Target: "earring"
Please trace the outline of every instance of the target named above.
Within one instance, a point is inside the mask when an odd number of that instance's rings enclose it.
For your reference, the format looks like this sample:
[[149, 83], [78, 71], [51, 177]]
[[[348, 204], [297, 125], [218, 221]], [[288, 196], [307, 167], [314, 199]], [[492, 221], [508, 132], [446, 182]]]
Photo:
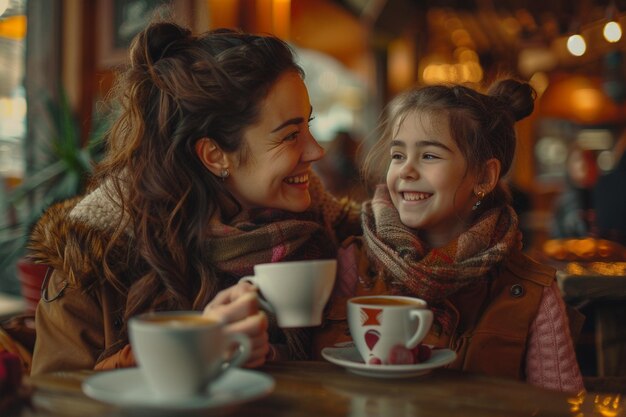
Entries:
[[230, 176], [230, 172], [229, 172], [228, 168], [222, 168], [222, 169], [220, 172], [220, 177], [222, 181], [223, 181]]
[[484, 199], [485, 193], [485, 192], [481, 190], [477, 192], [475, 192], [475, 194], [478, 198], [478, 201], [473, 205], [472, 210], [474, 211], [478, 209], [482, 202], [483, 197]]

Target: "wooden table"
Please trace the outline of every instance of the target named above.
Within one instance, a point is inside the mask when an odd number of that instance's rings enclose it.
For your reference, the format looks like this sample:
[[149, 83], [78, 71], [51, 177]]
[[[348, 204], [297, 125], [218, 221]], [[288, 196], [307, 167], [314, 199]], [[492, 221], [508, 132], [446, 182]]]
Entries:
[[597, 359], [598, 376], [626, 376], [626, 262], [569, 262], [561, 265], [557, 273], [557, 281], [566, 302], [575, 305], [582, 305], [591, 304], [594, 310], [595, 318], [595, 339]]
[[559, 265], [557, 275], [557, 281], [565, 299], [572, 302], [580, 301], [603, 300], [626, 300], [626, 262], [591, 262], [587, 263], [579, 262], [564, 263]]
[[[276, 382], [275, 390], [268, 396], [236, 407], [227, 413], [232, 416], [341, 417], [345, 416], [436, 417], [545, 416], [553, 417], [566, 416], [626, 416], [625, 404], [619, 395], [586, 393], [576, 396], [538, 388], [521, 382], [474, 375], [445, 369], [437, 369], [426, 375], [405, 379], [380, 379], [354, 375], [342, 368], [326, 362], [279, 362], [266, 365], [260, 369], [273, 377]], [[91, 371], [54, 374], [30, 378], [28, 384], [32, 386], [31, 407], [23, 406], [14, 408], [5, 417], [22, 417], [103, 416], [122, 415], [119, 410], [88, 398], [81, 392], [80, 383]], [[197, 415], [214, 415], [208, 411]]]

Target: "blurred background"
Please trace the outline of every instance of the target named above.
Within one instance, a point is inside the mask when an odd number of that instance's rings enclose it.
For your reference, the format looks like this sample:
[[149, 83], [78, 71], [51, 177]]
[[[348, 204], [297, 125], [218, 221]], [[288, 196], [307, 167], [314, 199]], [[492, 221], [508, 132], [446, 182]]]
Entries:
[[[197, 32], [220, 27], [240, 28], [252, 33], [273, 33], [292, 44], [304, 69], [314, 111], [313, 132], [328, 152], [315, 168], [333, 192], [363, 200], [368, 194], [358, 178], [359, 156], [376, 140], [374, 129], [383, 108], [398, 92], [412, 86], [446, 82], [468, 83], [480, 88], [500, 76], [513, 76], [529, 81], [539, 93], [534, 113], [517, 125], [517, 156], [509, 182], [523, 230], [524, 249], [572, 276], [606, 274], [626, 277], [626, 233], [626, 157], [619, 158], [626, 146], [626, 77], [624, 59], [626, 44], [622, 31], [626, 22], [626, 0], [117, 0], [0, 0], [0, 317], [36, 309], [45, 268], [25, 262], [26, 240], [31, 226], [49, 203], [82, 193], [92, 165], [102, 155], [101, 137], [111, 110], [104, 102], [118, 71], [127, 64], [127, 49], [131, 38], [145, 26], [159, 6], [169, 4], [177, 20]], [[589, 279], [588, 288], [573, 294], [562, 288], [566, 302], [588, 316], [577, 343], [577, 354], [584, 376], [625, 375], [624, 285]], [[601, 261], [602, 271], [588, 274], [578, 261]], [[600, 207], [595, 191], [602, 190]]]
[[[107, 107], [102, 104], [120, 68], [126, 65], [126, 51], [130, 40], [149, 20], [157, 6], [171, 3], [176, 19], [197, 31], [232, 26], [254, 33], [274, 33], [292, 44], [304, 69], [315, 115], [312, 130], [329, 153], [316, 168], [332, 191], [359, 199], [368, 197], [358, 178], [359, 149], [366, 149], [376, 139], [372, 133], [384, 105], [400, 91], [411, 86], [444, 82], [460, 82], [483, 86], [502, 74], [529, 80], [539, 94], [533, 115], [518, 124], [518, 152], [510, 182], [522, 223], [525, 249], [533, 250], [558, 237], [583, 237], [593, 235], [594, 221], [589, 194], [598, 179], [615, 170], [621, 147], [616, 145], [626, 123], [626, 70], [624, 59], [626, 44], [622, 31], [626, 24], [626, 0], [175, 0], [171, 2], [155, 0], [0, 0], [0, 261], [0, 292], [20, 293], [14, 267], [24, 253], [24, 241], [28, 228], [49, 202], [80, 193], [92, 162], [99, 157], [98, 137], [106, 126]], [[561, 210], [565, 216], [573, 210], [578, 214], [573, 228], [569, 220], [560, 222]]]

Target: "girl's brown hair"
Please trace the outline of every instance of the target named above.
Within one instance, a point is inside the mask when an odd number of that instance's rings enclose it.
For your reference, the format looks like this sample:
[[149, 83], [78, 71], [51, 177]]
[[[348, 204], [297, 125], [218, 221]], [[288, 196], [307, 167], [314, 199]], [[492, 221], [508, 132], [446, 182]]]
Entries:
[[[366, 156], [362, 172], [365, 180], [371, 184], [383, 182], [390, 158], [389, 153], [390, 143], [402, 121], [409, 115], [416, 113], [439, 116], [438, 121], [447, 121], [452, 136], [467, 162], [468, 172], [478, 172], [488, 159], [495, 158], [501, 162], [501, 178], [508, 174], [514, 158], [516, 145], [515, 122], [524, 118], [531, 114], [534, 107], [535, 91], [529, 84], [512, 79], [503, 79], [493, 83], [485, 95], [464, 85], [436, 85], [415, 88], [402, 93], [390, 102], [378, 130], [380, 137]], [[481, 211], [510, 202], [510, 194], [500, 181], [496, 188], [486, 196], [481, 205]]]

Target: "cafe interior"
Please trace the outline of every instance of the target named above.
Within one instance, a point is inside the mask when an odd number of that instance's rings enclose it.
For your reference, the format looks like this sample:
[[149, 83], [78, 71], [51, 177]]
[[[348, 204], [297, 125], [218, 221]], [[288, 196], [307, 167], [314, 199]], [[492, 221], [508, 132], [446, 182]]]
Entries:
[[[220, 27], [237, 28], [253, 33], [271, 33], [289, 42], [305, 72], [305, 79], [316, 118], [310, 123], [313, 134], [327, 152], [314, 168], [330, 191], [362, 201], [372, 192], [360, 181], [358, 167], [366, 150], [376, 141], [375, 127], [387, 103], [401, 91], [419, 85], [462, 83], [481, 88], [500, 77], [509, 76], [528, 81], [538, 93], [533, 114], [516, 124], [517, 146], [513, 169], [507, 180], [523, 234], [524, 251], [537, 260], [555, 267], [560, 290], [567, 305], [586, 318], [574, 334], [577, 357], [588, 391], [619, 393], [615, 396], [593, 396], [591, 408], [581, 411], [581, 402], [569, 401], [569, 416], [612, 416], [626, 413], [618, 395], [626, 392], [626, 243], [624, 232], [626, 187], [614, 190], [616, 204], [621, 201], [621, 232], [602, 236], [596, 226], [602, 222], [590, 201], [596, 182], [617, 170], [626, 139], [626, 0], [173, 0], [0, 0], [0, 287], [0, 318], [5, 319], [24, 311], [34, 311], [39, 300], [40, 281], [25, 277], [34, 268], [24, 263], [24, 245], [29, 225], [49, 203], [81, 193], [92, 163], [98, 160], [98, 149], [91, 145], [106, 128], [109, 109], [105, 101], [118, 71], [128, 64], [127, 49], [131, 39], [168, 3], [168, 11], [179, 22], [198, 32]], [[573, 211], [579, 216], [576, 228], [562, 218]], [[440, 407], [438, 415], [475, 415], [455, 414]], [[379, 415], [362, 403], [365, 415]], [[404, 415], [431, 415], [404, 409]]]

